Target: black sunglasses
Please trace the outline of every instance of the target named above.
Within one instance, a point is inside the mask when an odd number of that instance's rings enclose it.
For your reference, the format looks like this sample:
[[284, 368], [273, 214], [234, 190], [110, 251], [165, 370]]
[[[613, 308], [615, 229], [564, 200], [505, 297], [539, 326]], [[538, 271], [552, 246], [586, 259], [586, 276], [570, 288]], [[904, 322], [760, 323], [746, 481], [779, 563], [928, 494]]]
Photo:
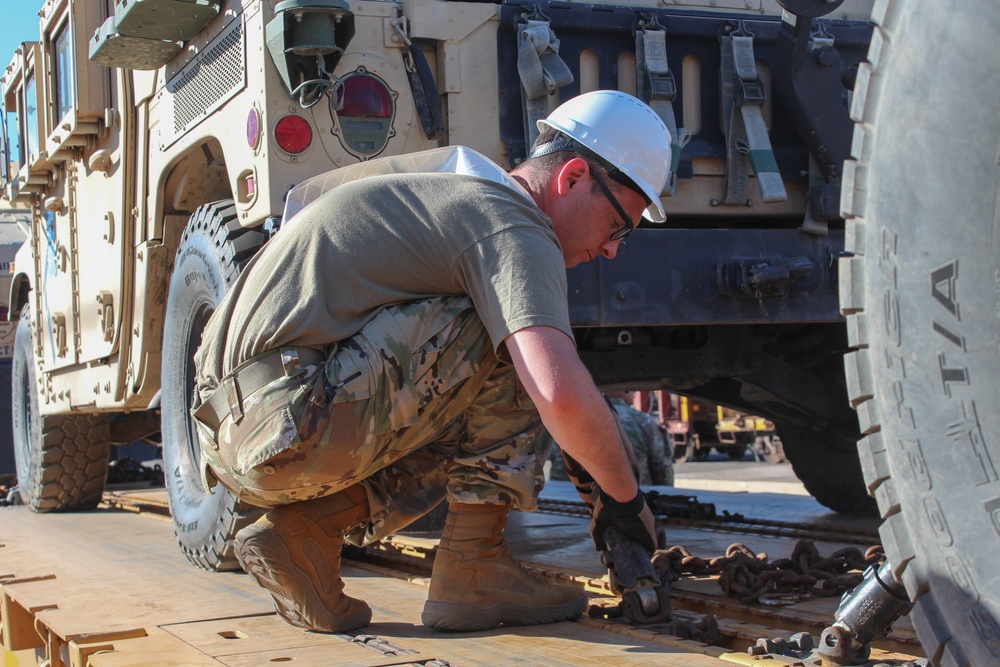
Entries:
[[622, 239], [631, 233], [635, 227], [634, 223], [625, 212], [619, 201], [615, 197], [608, 186], [592, 171], [591, 173], [593, 177], [606, 197], [623, 221], [625, 225], [621, 228], [617, 229], [610, 235], [609, 240], [614, 241]]

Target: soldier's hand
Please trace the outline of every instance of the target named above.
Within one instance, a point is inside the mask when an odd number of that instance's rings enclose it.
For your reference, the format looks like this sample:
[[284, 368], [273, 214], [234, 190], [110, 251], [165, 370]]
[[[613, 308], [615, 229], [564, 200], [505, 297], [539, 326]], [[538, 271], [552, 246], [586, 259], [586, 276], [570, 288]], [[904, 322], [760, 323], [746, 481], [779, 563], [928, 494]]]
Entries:
[[594, 507], [590, 530], [596, 549], [601, 552], [605, 549], [604, 532], [609, 526], [615, 526], [626, 536], [643, 546], [651, 556], [656, 549], [657, 542], [655, 521], [652, 513], [645, 501], [645, 497], [640, 490], [635, 498], [627, 503], [621, 503], [601, 492]]

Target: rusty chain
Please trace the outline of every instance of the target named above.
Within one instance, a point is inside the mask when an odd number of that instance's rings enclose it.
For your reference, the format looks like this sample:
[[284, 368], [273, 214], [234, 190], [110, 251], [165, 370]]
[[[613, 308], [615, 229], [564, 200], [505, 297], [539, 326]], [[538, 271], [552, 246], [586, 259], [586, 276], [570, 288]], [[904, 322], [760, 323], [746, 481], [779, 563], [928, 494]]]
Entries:
[[652, 561], [658, 572], [672, 580], [684, 575], [700, 575], [719, 574], [718, 582], [725, 594], [746, 604], [759, 603], [773, 605], [789, 605], [812, 596], [825, 597], [839, 596], [861, 583], [864, 570], [870, 565], [877, 565], [885, 557], [880, 545], [873, 546], [863, 553], [858, 548], [850, 547], [839, 550], [827, 557], [822, 556], [813, 542], [799, 539], [790, 557], [769, 561], [765, 553], [757, 554], [745, 545], [737, 543], [730, 545], [725, 555], [706, 559], [694, 555], [682, 545], [655, 552]]

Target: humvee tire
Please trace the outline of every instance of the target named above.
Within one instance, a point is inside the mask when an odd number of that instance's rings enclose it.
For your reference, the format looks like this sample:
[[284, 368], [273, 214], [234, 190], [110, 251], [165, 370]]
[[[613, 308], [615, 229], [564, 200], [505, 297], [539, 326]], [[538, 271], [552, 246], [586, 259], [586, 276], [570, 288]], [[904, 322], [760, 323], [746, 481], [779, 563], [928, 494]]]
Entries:
[[851, 112], [856, 124], [852, 154], [857, 161], [846, 163], [842, 207], [848, 221], [847, 250], [856, 254], [841, 265], [841, 301], [855, 351], [846, 360], [850, 396], [866, 436], [859, 446], [865, 477], [885, 519], [880, 531], [886, 552], [915, 606], [911, 616], [925, 651], [935, 664], [950, 667], [1000, 664], [1000, 423], [995, 413], [1000, 402], [1000, 327], [997, 322], [1000, 302], [1000, 66], [1000, 2], [945, 0], [930, 2], [877, 2], [873, 17], [876, 23], [867, 65], [860, 69]]
[[815, 430], [790, 423], [777, 423], [776, 428], [787, 460], [807, 491], [821, 504], [838, 513], [850, 515], [873, 516], [877, 514], [876, 504], [868, 493], [858, 458], [856, 440], [843, 437], [827, 431]]
[[16, 331], [12, 367], [12, 422], [18, 489], [23, 502], [34, 512], [49, 512], [93, 509], [101, 500], [108, 472], [110, 449], [110, 417], [106, 414], [73, 414], [40, 416], [35, 368], [32, 317], [28, 306], [21, 311]]
[[182, 551], [192, 563], [204, 569], [218, 571], [239, 569], [233, 550], [232, 539], [236, 532], [256, 519], [261, 510], [239, 502], [219, 484], [210, 491], [202, 485], [200, 467], [200, 445], [189, 414], [194, 390], [194, 356], [207, 321], [246, 263], [263, 244], [264, 236], [259, 231], [241, 228], [233, 201], [222, 201], [201, 206], [191, 217], [180, 243], [170, 285], [165, 319], [162, 363], [161, 420], [165, 477], [175, 535]]

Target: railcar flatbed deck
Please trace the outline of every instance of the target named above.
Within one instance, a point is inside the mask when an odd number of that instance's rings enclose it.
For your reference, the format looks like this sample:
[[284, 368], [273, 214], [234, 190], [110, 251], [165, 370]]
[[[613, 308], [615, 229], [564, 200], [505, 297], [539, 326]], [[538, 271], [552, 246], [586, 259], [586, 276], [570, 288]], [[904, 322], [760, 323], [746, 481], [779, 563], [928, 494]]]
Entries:
[[[114, 667], [129, 665], [242, 666], [292, 663], [299, 667], [315, 665], [463, 667], [493, 665], [663, 665], [719, 667], [749, 660], [745, 648], [758, 636], [787, 636], [800, 629], [817, 635], [836, 607], [835, 599], [811, 599], [789, 607], [754, 607], [723, 597], [713, 576], [685, 578], [674, 585], [675, 618], [694, 621], [707, 612], [717, 616], [724, 638], [714, 645], [672, 637], [656, 627], [635, 626], [623, 621], [592, 618], [543, 626], [506, 628], [466, 634], [448, 634], [425, 629], [419, 622], [434, 539], [406, 535], [387, 547], [395, 555], [414, 559], [410, 567], [389, 566], [377, 553], [350, 560], [343, 570], [348, 591], [363, 598], [373, 607], [373, 623], [362, 631], [341, 635], [312, 634], [290, 626], [274, 613], [269, 596], [242, 573], [208, 573], [191, 566], [176, 547], [169, 520], [153, 512], [122, 511], [104, 505], [88, 513], [37, 515], [21, 507], [0, 508], [0, 607], [4, 667], [27, 665]], [[585, 520], [555, 513], [515, 514], [507, 533], [512, 550], [522, 559], [590, 590], [593, 600], [607, 596], [600, 561], [588, 540]], [[834, 521], [809, 499], [773, 494], [717, 494], [698, 492], [726, 510], [727, 499], [742, 511], [773, 515], [779, 507], [784, 518]], [[671, 543], [683, 543], [696, 553], [718, 555], [735, 539], [727, 531], [667, 527]], [[898, 665], [920, 652], [909, 626], [900, 622], [879, 658]], [[774, 557], [788, 554], [794, 541], [784, 537], [759, 535], [741, 540]], [[120, 495], [138, 498], [137, 507], [153, 508], [162, 491], [125, 492]], [[572, 498], [569, 485], [550, 484], [543, 498]], [[839, 546], [831, 543], [819, 546], [824, 553]], [[856, 522], [858, 531], [872, 523]]]

